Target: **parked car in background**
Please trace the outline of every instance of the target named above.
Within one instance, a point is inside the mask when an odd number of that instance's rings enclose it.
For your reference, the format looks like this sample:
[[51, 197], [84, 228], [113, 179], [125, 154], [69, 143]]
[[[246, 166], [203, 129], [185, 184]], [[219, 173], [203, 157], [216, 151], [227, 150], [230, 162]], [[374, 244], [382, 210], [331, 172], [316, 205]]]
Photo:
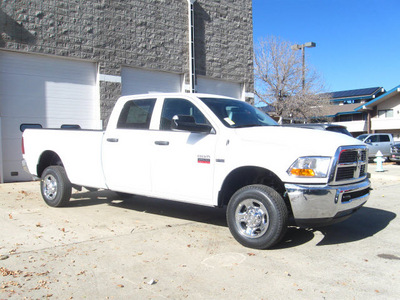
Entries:
[[391, 148], [391, 153], [390, 160], [392, 161], [394, 161], [398, 164], [400, 164], [400, 143], [395, 143]]
[[351, 133], [349, 132], [345, 126], [335, 124], [323, 123], [312, 123], [304, 124], [296, 123], [292, 123], [290, 124], [286, 124], [282, 126], [289, 126], [312, 129], [323, 130], [340, 133], [345, 134], [352, 137]]
[[378, 151], [381, 151], [382, 155], [389, 158], [391, 155], [391, 148], [394, 144], [393, 138], [392, 134], [386, 133], [377, 133], [375, 134], [363, 134], [357, 137], [357, 139], [367, 144], [367, 145], [369, 152], [369, 157], [375, 157]]

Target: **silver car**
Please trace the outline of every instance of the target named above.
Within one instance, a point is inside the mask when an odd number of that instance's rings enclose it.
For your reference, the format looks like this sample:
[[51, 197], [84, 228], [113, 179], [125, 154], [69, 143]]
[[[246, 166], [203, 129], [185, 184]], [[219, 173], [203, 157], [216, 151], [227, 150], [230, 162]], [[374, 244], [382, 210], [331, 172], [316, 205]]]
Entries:
[[367, 145], [369, 152], [369, 157], [375, 157], [378, 151], [382, 151], [381, 152], [384, 157], [390, 157], [391, 155], [391, 147], [394, 144], [392, 135], [388, 133], [378, 133], [374, 134], [363, 134], [357, 137], [357, 139], [362, 141], [367, 144]]
[[398, 164], [400, 164], [400, 143], [395, 143], [391, 148], [391, 153], [390, 160], [392, 161], [394, 161]]

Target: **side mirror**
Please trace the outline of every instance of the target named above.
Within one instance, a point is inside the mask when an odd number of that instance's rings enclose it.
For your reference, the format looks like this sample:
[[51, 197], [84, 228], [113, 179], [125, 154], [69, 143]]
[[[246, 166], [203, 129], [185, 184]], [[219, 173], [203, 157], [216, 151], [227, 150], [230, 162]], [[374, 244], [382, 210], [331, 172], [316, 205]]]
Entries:
[[172, 119], [171, 128], [174, 130], [178, 130], [194, 132], [201, 133], [210, 133], [212, 129], [212, 126], [205, 124], [197, 124], [193, 116], [183, 115], [175, 115]]

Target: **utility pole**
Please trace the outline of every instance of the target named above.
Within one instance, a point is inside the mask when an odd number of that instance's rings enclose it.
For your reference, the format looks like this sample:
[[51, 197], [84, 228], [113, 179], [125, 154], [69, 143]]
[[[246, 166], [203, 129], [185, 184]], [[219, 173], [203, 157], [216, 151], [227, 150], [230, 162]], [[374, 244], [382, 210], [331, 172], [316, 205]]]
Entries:
[[301, 45], [296, 44], [291, 46], [291, 49], [294, 50], [302, 50], [302, 89], [304, 92], [305, 88], [305, 48], [311, 48], [316, 47], [316, 43], [312, 42], [308, 42]]

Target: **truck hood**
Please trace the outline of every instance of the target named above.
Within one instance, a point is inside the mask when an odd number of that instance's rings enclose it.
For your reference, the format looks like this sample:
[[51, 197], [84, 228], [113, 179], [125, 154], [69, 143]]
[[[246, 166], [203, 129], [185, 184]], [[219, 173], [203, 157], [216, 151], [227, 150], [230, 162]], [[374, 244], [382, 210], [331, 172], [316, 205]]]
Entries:
[[300, 155], [332, 156], [339, 146], [344, 146], [365, 145], [360, 141], [344, 134], [314, 129], [296, 128], [276, 126], [264, 126], [262, 127], [240, 128], [235, 130], [236, 135], [243, 141], [261, 146], [273, 145], [278, 148], [285, 149], [285, 152], [289, 150]]

